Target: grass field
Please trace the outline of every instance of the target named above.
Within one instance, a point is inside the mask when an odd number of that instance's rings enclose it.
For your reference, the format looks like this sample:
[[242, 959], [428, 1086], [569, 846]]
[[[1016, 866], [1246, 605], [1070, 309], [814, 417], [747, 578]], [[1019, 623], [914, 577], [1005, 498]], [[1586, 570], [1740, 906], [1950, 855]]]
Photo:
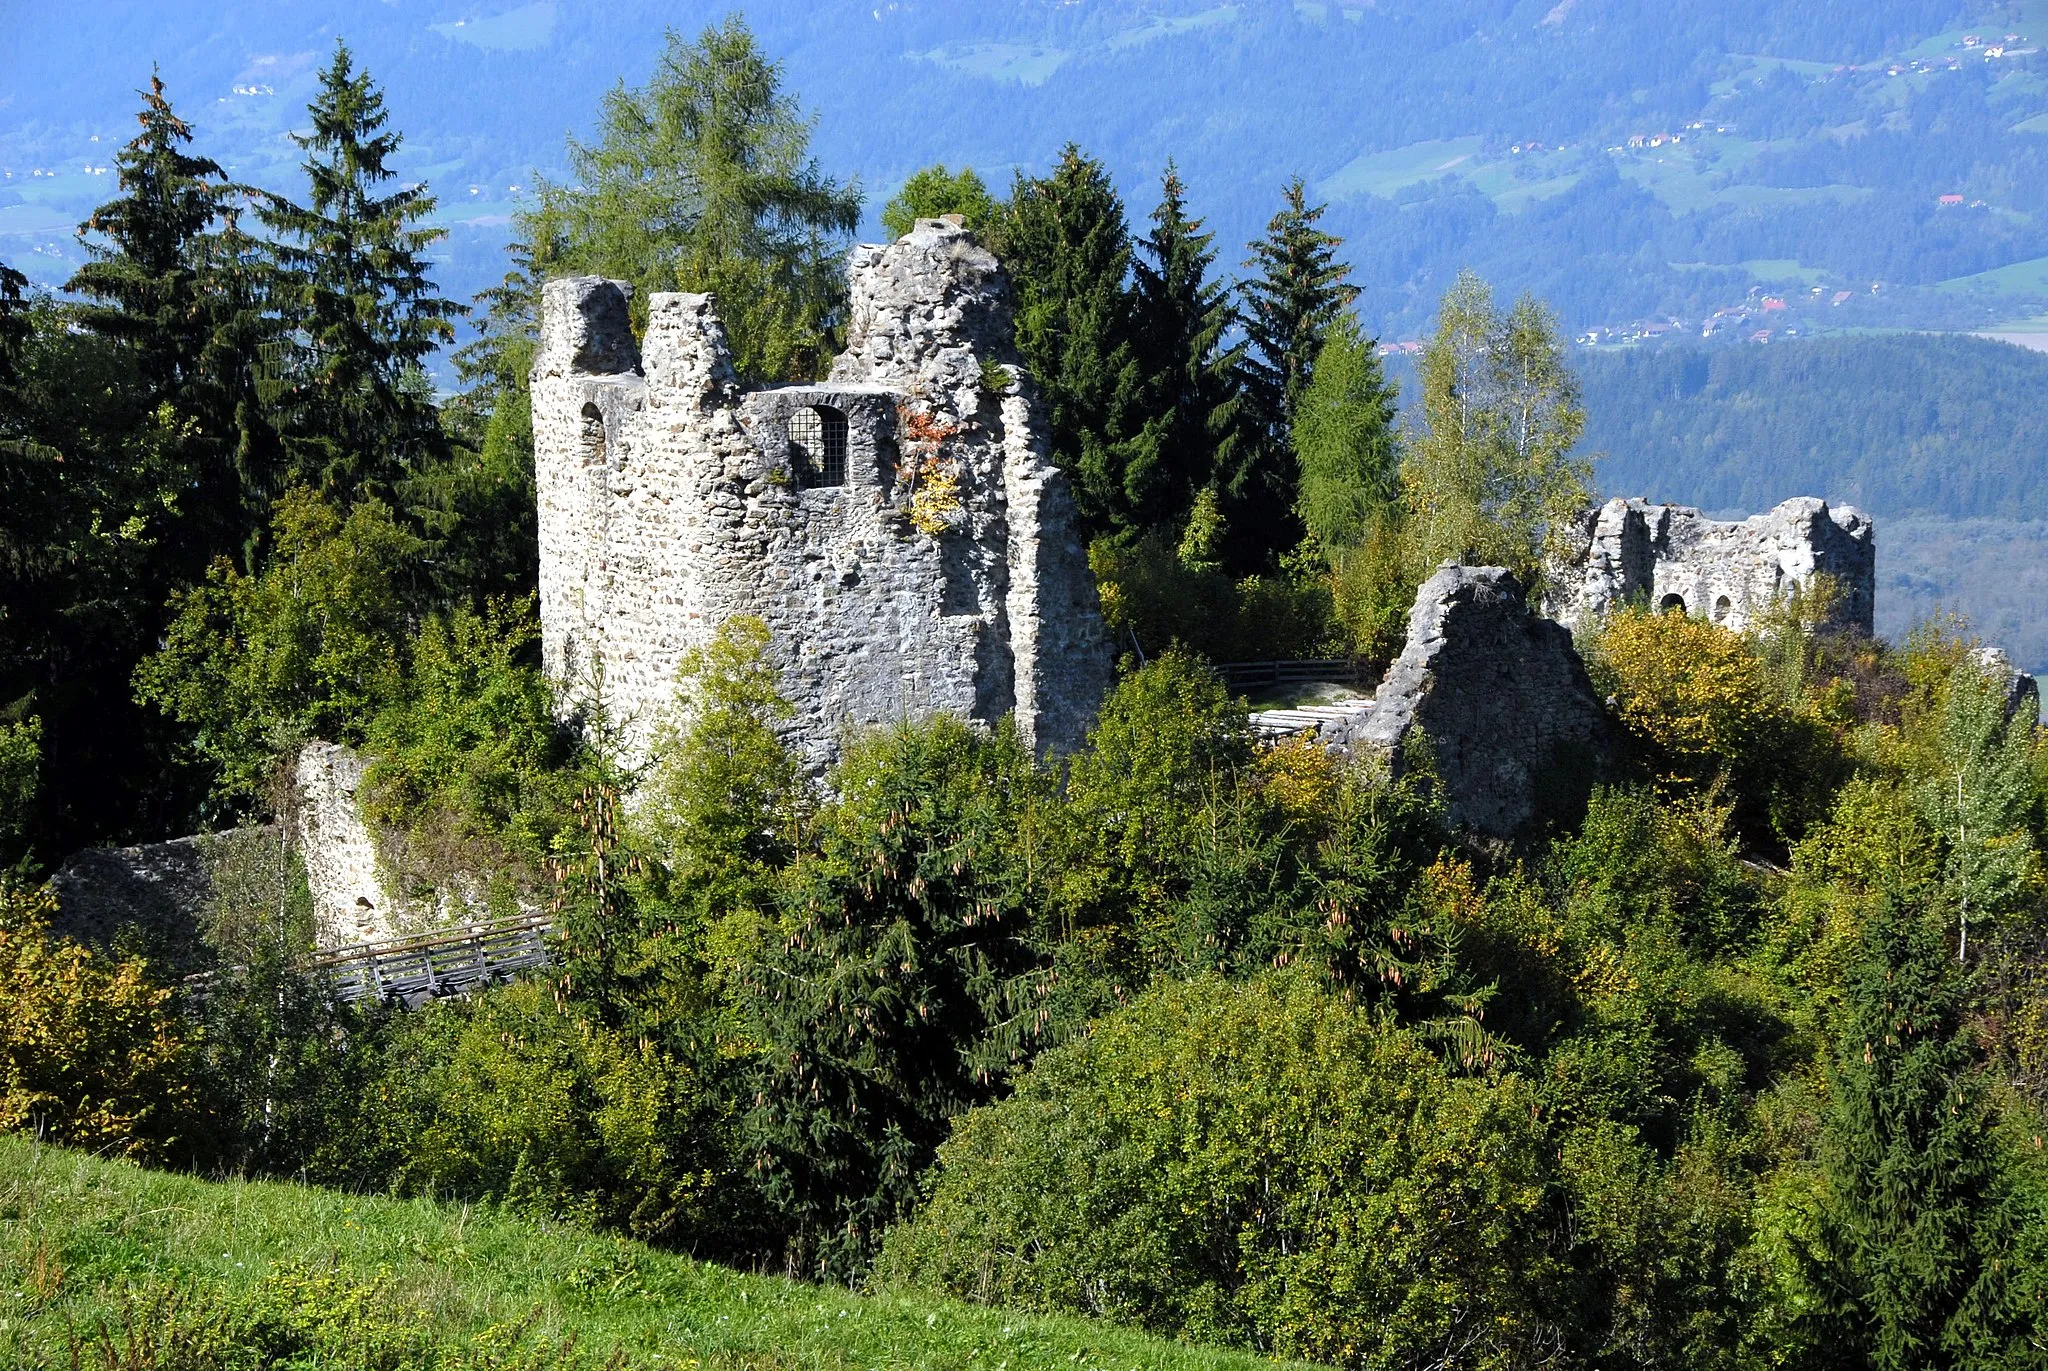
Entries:
[[[522, 1222], [493, 1211], [360, 1197], [279, 1183], [210, 1183], [42, 1147], [17, 1136], [0, 1136], [0, 1367], [69, 1367], [66, 1327], [87, 1331], [154, 1316], [165, 1291], [182, 1291], [186, 1309], [236, 1309], [258, 1300], [319, 1307], [307, 1320], [342, 1318], [331, 1311], [357, 1307], [441, 1351], [504, 1341], [506, 1328], [521, 1328], [521, 1348], [572, 1341], [586, 1361], [407, 1361], [402, 1365], [544, 1367], [618, 1362], [620, 1366], [826, 1371], [870, 1367], [968, 1371], [1246, 1371], [1273, 1364], [1249, 1355], [1199, 1349], [1081, 1320], [1023, 1317], [931, 1298], [849, 1292], [739, 1273], [575, 1229]], [[374, 1338], [334, 1336], [336, 1350], [247, 1365], [309, 1371], [386, 1365], [359, 1352]], [[144, 1371], [166, 1362], [120, 1360], [122, 1371]]]
[[2011, 293], [2048, 296], [2048, 256], [2020, 262], [1978, 274], [1942, 281], [1937, 288], [1948, 292], [1980, 292], [2004, 294]]

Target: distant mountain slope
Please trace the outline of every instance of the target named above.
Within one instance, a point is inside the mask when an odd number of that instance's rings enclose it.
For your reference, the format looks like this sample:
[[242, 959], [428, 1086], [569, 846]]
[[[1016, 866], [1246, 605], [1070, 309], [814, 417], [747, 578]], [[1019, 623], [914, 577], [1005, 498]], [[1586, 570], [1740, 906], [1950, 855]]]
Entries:
[[1587, 447], [1609, 453], [1599, 468], [1600, 486], [1615, 494], [1653, 494], [1710, 508], [1761, 509], [1796, 494], [1823, 494], [1882, 514], [2048, 520], [2048, 369], [2048, 354], [1970, 337], [1894, 335], [1820, 340], [1783, 345], [1578, 354], [1590, 415]]
[[[2048, 68], [2003, 34], [2048, 37], [2048, 5], [2038, 0], [1867, 0], [1827, 7], [1800, 0], [1721, 0], [1702, 6], [1637, 0], [1325, 0], [755, 0], [743, 10], [818, 119], [818, 150], [829, 171], [861, 177], [875, 204], [915, 168], [935, 160], [975, 164], [1000, 185], [1014, 166], [1043, 167], [1070, 138], [1108, 159], [1142, 217], [1166, 159], [1175, 158], [1232, 262], [1296, 173], [1333, 201], [1329, 225], [1351, 238], [1369, 324], [1394, 337], [1417, 334], [1449, 273], [1476, 263], [1509, 288], [1541, 290], [1575, 327], [1663, 312], [1702, 313], [1741, 295], [1754, 261], [1789, 261], [1844, 285], [1884, 279], [1931, 289], [1891, 295], [1882, 322], [1957, 323], [2033, 310], [2025, 282], [1985, 274], [2048, 255], [2048, 138], [2027, 131], [2048, 115]], [[560, 168], [563, 137], [589, 128], [601, 93], [616, 80], [644, 81], [666, 25], [690, 32], [729, 7], [630, 0], [425, 0], [419, 4], [186, 0], [92, 10], [11, 1], [0, 27], [0, 173], [0, 252], [53, 281], [74, 252], [68, 232], [106, 187], [105, 168], [154, 61], [209, 149], [250, 180], [289, 186], [297, 156], [284, 134], [300, 118], [314, 63], [344, 35], [388, 88], [394, 122], [408, 134], [406, 168], [439, 191], [449, 221], [470, 226], [450, 247], [449, 285], [467, 292], [495, 276], [495, 248], [535, 169]], [[1989, 281], [1990, 295], [1931, 292], [1938, 280]], [[1962, 213], [1936, 213], [1947, 192], [1968, 193]], [[1999, 40], [1965, 48], [1967, 22]]]

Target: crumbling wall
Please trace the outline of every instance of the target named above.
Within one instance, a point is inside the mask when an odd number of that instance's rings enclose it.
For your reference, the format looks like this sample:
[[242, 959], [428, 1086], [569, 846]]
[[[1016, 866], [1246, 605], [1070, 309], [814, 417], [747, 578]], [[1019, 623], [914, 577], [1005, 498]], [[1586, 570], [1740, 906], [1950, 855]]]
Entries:
[[1785, 501], [1772, 510], [1734, 523], [1710, 519], [1694, 508], [1635, 499], [1613, 499], [1584, 517], [1571, 552], [1553, 571], [1549, 612], [1567, 622], [1577, 622], [1638, 597], [1659, 608], [1673, 608], [1741, 630], [1783, 596], [1821, 574], [1833, 578], [1840, 595], [1832, 613], [1835, 624], [1869, 634], [1874, 631], [1875, 535], [1873, 520], [1852, 507], [1831, 508], [1823, 499], [1804, 497]]
[[1619, 757], [1616, 735], [1566, 628], [1529, 610], [1522, 585], [1507, 569], [1444, 564], [1421, 588], [1410, 616], [1405, 649], [1381, 683], [1353, 749], [1381, 755], [1398, 775], [1412, 760], [1410, 750], [1420, 739], [1443, 786], [1449, 824], [1499, 838], [1524, 834], [1541, 819], [1570, 818], [1594, 784], [1614, 773]]
[[[796, 712], [785, 736], [813, 772], [829, 764], [849, 729], [945, 712], [990, 723], [1013, 713], [1024, 736], [1044, 752], [1078, 746], [1110, 681], [1110, 654], [1067, 487], [1049, 459], [1039, 405], [1011, 344], [1006, 284], [994, 259], [955, 223], [927, 220], [895, 245], [857, 248], [850, 261], [849, 347], [823, 384], [741, 392], [709, 296], [654, 295], [644, 349], [632, 347], [623, 285], [588, 277], [549, 282], [533, 382], [545, 667], [574, 709], [604, 705], [631, 755], [642, 756], [674, 704], [681, 658], [735, 614], [757, 615], [771, 627], [771, 658]], [[792, 423], [805, 412], [830, 412], [845, 423], [844, 483], [813, 482]]]
[[296, 763], [297, 803], [296, 825], [300, 851], [313, 904], [317, 943], [325, 948], [398, 936], [403, 930], [396, 901], [387, 895], [376, 842], [362, 814], [359, 796], [368, 770], [366, 759], [346, 746], [316, 741], [304, 746]]

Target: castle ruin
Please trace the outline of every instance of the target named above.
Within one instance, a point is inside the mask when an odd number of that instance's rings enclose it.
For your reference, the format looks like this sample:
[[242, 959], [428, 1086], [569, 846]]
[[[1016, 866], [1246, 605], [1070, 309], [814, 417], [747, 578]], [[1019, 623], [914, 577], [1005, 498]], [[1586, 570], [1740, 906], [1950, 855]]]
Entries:
[[896, 244], [855, 248], [849, 262], [848, 346], [822, 383], [743, 390], [710, 296], [667, 292], [650, 296], [644, 346], [634, 344], [628, 284], [589, 276], [548, 282], [532, 384], [540, 543], [544, 667], [574, 708], [601, 696], [630, 756], [643, 758], [675, 703], [682, 660], [734, 615], [756, 615], [771, 629], [770, 659], [795, 710], [784, 736], [809, 770], [822, 771], [852, 729], [945, 713], [992, 724], [1008, 715], [1040, 753], [1065, 753], [1081, 745], [1111, 678], [1111, 655], [1070, 492], [1051, 459], [1042, 409], [1014, 350], [1007, 284], [994, 257], [952, 220], [923, 220]]
[[1836, 625], [1869, 635], [1874, 632], [1875, 578], [1875, 533], [1873, 520], [1851, 506], [1831, 507], [1822, 499], [1806, 497], [1787, 500], [1767, 512], [1729, 523], [1709, 518], [1696, 508], [1617, 498], [1587, 512], [1574, 534], [1571, 551], [1553, 571], [1554, 586], [1546, 607], [1550, 614], [1570, 625], [1637, 598], [1661, 610], [1676, 610], [1741, 630], [1776, 602], [1824, 575], [1832, 580], [1837, 597], [1829, 615]]

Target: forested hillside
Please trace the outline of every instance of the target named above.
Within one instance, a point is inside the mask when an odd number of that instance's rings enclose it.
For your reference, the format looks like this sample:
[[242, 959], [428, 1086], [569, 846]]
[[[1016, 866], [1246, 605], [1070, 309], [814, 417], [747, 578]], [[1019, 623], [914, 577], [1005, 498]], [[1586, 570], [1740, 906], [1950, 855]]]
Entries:
[[[1677, 7], [1634, 0], [1386, 0], [1370, 5], [1287, 0], [1131, 0], [985, 5], [759, 0], [744, 9], [817, 115], [823, 165], [868, 188], [870, 217], [914, 169], [935, 161], [976, 166], [998, 186], [1017, 168], [1042, 171], [1069, 138], [1105, 160], [1131, 194], [1176, 159], [1196, 210], [1220, 231], [1231, 265], [1297, 173], [1332, 204], [1330, 226], [1356, 243], [1367, 326], [1392, 337], [1420, 336], [1435, 298], [1461, 266], [1552, 300], [1572, 329], [1672, 312], [1694, 318], [1739, 301], [1749, 284], [1797, 279], [1867, 294], [1881, 280], [1892, 294], [1836, 313], [1836, 321], [1948, 327], [2048, 310], [2041, 198], [2048, 94], [2038, 53], [2048, 19], [2038, 0], [1881, 0], [1830, 9], [1782, 0]], [[260, 182], [290, 165], [285, 133], [331, 38], [347, 35], [411, 114], [403, 170], [432, 184], [447, 222], [470, 226], [448, 245], [449, 283], [465, 293], [487, 284], [507, 213], [533, 191], [533, 172], [563, 174], [565, 136], [590, 134], [589, 113], [614, 79], [647, 76], [666, 23], [695, 24], [713, 11], [559, 0], [313, 7], [172, 2], [82, 24], [62, 8], [20, 7], [0, 42], [0, 235], [33, 247], [38, 279], [55, 280], [122, 126], [128, 99], [154, 63], [235, 174]]]

